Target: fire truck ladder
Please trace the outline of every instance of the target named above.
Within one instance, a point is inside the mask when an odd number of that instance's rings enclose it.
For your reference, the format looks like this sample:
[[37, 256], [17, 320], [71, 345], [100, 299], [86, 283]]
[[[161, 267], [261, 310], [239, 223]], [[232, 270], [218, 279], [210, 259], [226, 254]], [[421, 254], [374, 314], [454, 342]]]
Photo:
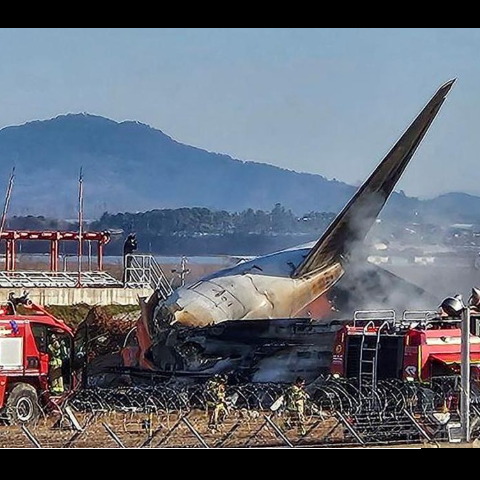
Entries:
[[[359, 377], [360, 387], [362, 391], [368, 391], [375, 395], [378, 385], [378, 369], [379, 355], [381, 347], [381, 343], [382, 333], [390, 327], [391, 323], [390, 321], [386, 321], [376, 330], [377, 325], [373, 320], [364, 327], [361, 345], [360, 360], [360, 370]], [[375, 331], [371, 333], [370, 329], [375, 329]]]

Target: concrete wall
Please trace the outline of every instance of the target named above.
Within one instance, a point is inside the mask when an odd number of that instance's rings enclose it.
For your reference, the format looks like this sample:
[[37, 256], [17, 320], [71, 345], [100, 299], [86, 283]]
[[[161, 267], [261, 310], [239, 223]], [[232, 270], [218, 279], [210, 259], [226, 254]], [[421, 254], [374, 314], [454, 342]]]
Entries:
[[[90, 288], [79, 289], [59, 288], [45, 288], [43, 289], [28, 289], [30, 299], [35, 303], [42, 306], [70, 306], [82, 304], [93, 306], [103, 306], [116, 305], [125, 306], [138, 305], [138, 297], [149, 297], [153, 294], [153, 290], [147, 289], [98, 288], [100, 289]], [[10, 293], [14, 292], [16, 296], [22, 296], [23, 290], [19, 289], [0, 289], [0, 304], [4, 304], [8, 298]]]

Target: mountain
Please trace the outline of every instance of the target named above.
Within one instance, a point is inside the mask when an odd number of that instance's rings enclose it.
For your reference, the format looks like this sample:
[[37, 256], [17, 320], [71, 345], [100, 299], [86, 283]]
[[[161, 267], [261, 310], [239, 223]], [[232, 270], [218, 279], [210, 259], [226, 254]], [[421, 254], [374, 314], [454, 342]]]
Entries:
[[432, 223], [441, 224], [445, 222], [445, 220], [456, 223], [465, 223], [478, 225], [480, 221], [480, 197], [470, 195], [463, 193], [450, 193], [438, 197], [432, 200], [422, 202], [421, 211], [424, 216], [432, 221]]
[[[86, 212], [89, 217], [98, 217], [105, 211], [113, 212], [128, 211], [133, 212], [164, 208], [193, 207], [205, 207], [216, 210], [241, 211], [249, 208], [269, 210], [278, 202], [300, 214], [312, 211], [323, 212], [338, 212], [355, 192], [355, 187], [317, 175], [295, 172], [268, 165], [242, 161], [182, 144], [160, 131], [138, 122], [119, 123], [102, 117], [81, 114], [61, 116], [51, 120], [33, 122], [21, 126], [9, 127], [0, 131], [0, 179], [6, 184], [12, 166], [17, 165], [17, 181], [12, 202], [12, 213], [23, 215], [31, 214], [62, 218], [72, 218], [76, 211], [79, 169], [83, 167], [85, 174]], [[424, 203], [396, 193], [389, 206], [390, 213], [403, 215], [417, 211]], [[454, 206], [470, 203], [451, 201], [446, 196], [438, 201]], [[435, 200], [427, 204], [429, 211], [436, 213]], [[480, 202], [475, 196], [471, 202]]]
[[88, 115], [67, 115], [46, 121], [30, 123], [22, 126], [6, 128], [0, 131], [0, 176], [6, 180], [13, 164], [17, 165], [18, 182], [12, 207], [17, 213], [44, 213], [71, 216], [75, 211], [77, 180], [80, 167], [84, 168], [86, 184], [86, 203], [89, 215], [97, 216], [104, 211], [139, 211], [157, 208], [170, 208], [196, 206], [237, 211], [251, 208], [269, 209], [278, 202], [303, 213], [310, 210], [334, 211], [340, 208], [354, 191], [353, 187], [337, 182], [331, 182], [319, 176], [297, 173], [266, 165], [235, 160], [228, 156], [212, 153], [178, 143], [162, 132], [139, 123], [131, 122], [118, 123], [104, 118]]

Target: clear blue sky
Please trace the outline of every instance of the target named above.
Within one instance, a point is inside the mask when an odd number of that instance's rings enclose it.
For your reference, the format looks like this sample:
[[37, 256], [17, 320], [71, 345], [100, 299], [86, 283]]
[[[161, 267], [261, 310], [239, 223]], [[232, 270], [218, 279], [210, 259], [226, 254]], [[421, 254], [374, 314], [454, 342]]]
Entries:
[[270, 163], [295, 170], [312, 172], [356, 184], [366, 177], [441, 83], [455, 77], [460, 78], [457, 86], [428, 139], [400, 186], [407, 194], [425, 196], [460, 190], [480, 195], [478, 168], [480, 144], [480, 29], [127, 29], [2, 29], [0, 33], [0, 127], [72, 112], [87, 112], [121, 120], [139, 120], [162, 130], [180, 141], [243, 159]]

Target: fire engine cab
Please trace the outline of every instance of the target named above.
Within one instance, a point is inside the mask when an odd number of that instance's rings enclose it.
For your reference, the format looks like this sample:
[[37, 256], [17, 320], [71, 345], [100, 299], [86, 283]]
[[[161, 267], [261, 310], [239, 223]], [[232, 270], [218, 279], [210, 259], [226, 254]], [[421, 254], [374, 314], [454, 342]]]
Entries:
[[[51, 406], [58, 398], [51, 394], [50, 362], [49, 346], [54, 338], [61, 342], [64, 353], [62, 372], [65, 386], [65, 395], [73, 388], [72, 363], [73, 341], [73, 332], [65, 323], [57, 319], [40, 307], [30, 302], [26, 296], [18, 300], [11, 296], [7, 306], [0, 308], [0, 418], [14, 424], [23, 424], [30, 423], [38, 419], [42, 408]], [[22, 314], [17, 314], [17, 308], [22, 308]]]
[[[406, 312], [401, 320], [397, 319], [394, 311], [376, 311], [374, 312], [357, 312], [352, 323], [342, 328], [336, 339], [332, 368], [332, 373], [336, 378], [353, 379], [357, 380], [361, 386], [376, 386], [379, 381], [396, 379], [408, 382], [416, 382], [428, 384], [438, 378], [459, 376], [462, 362], [461, 343], [462, 332], [460, 318], [447, 317], [436, 312]], [[471, 336], [471, 357], [473, 378], [480, 379], [480, 313], [472, 315]]]

